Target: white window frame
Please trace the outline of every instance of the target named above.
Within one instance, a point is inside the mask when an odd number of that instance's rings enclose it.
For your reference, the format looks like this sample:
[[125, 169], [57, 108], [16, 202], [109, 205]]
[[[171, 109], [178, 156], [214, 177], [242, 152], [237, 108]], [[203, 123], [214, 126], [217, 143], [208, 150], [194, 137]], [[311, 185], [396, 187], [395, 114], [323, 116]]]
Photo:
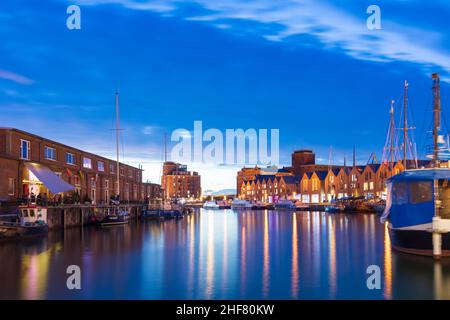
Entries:
[[[70, 165], [74, 165], [76, 164], [75, 161], [75, 155], [73, 153], [67, 152], [66, 153], [66, 163]], [[72, 160], [72, 162], [68, 161], [69, 159], [70, 157]]]
[[46, 160], [55, 161], [57, 160], [56, 148], [55, 148], [48, 146], [44, 146], [44, 157]]
[[[31, 149], [30, 142], [31, 141], [22, 139], [20, 141], [20, 159], [26, 160], [30, 160], [30, 153]], [[23, 151], [24, 153], [23, 147], [23, 143], [26, 143], [26, 149], [27, 147], [26, 153], [26, 157], [23, 157]]]
[[105, 171], [105, 163], [102, 161], [98, 161], [97, 164], [97, 170], [103, 172]]
[[[83, 168], [92, 169], [92, 159], [87, 157], [86, 157], [83, 156], [83, 164], [82, 162]], [[88, 166], [86, 160], [88, 160], [88, 164], [89, 164]]]

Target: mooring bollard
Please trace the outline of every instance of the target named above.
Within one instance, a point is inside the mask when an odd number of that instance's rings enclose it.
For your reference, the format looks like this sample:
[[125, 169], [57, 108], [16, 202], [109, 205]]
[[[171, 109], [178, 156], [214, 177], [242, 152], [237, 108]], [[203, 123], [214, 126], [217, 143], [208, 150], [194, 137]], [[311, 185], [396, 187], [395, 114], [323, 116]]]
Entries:
[[439, 258], [442, 254], [442, 235], [439, 229], [440, 219], [439, 217], [434, 217], [432, 221], [432, 229], [433, 235], [432, 233], [433, 251], [433, 255], [435, 258]]

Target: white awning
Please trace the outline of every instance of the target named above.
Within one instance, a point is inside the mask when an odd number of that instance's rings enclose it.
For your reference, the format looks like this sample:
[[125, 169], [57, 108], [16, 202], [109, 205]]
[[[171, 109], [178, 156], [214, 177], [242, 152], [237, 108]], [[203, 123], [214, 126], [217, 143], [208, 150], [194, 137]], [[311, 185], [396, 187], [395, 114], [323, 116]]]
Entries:
[[55, 194], [69, 191], [75, 189], [75, 187], [61, 179], [60, 177], [51, 170], [45, 166], [40, 164], [27, 162], [25, 164], [28, 169], [46, 186], [51, 193]]

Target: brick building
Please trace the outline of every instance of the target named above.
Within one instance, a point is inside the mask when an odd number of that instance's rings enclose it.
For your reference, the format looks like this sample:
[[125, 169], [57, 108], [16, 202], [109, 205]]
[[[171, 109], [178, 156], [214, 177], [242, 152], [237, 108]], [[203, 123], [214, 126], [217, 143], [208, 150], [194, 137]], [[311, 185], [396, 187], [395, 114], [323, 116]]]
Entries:
[[196, 172], [187, 171], [187, 166], [178, 163], [167, 161], [163, 165], [163, 172], [161, 180], [165, 200], [166, 199], [186, 198], [187, 199], [197, 199], [201, 198], [201, 176]]
[[[404, 166], [401, 160], [391, 164], [375, 164], [343, 166], [315, 164], [315, 154], [310, 150], [296, 150], [292, 155], [292, 166], [277, 170], [273, 168], [267, 169], [257, 168], [244, 168], [237, 173], [238, 193], [239, 197], [243, 199], [270, 202], [277, 198], [298, 199], [305, 203], [321, 203], [328, 202], [333, 199], [351, 196], [382, 197], [385, 193], [385, 183], [387, 178], [404, 171]], [[407, 160], [407, 168], [426, 167], [430, 165], [430, 161], [426, 160], [415, 161]], [[284, 180], [290, 182], [288, 189], [280, 183], [282, 175]]]
[[[90, 201], [95, 204], [107, 203], [112, 195], [116, 195], [116, 161], [112, 160], [84, 151], [14, 128], [0, 128], [0, 200], [15, 200], [26, 197], [32, 194], [36, 195], [44, 195], [49, 199], [54, 196], [49, 188], [49, 183], [57, 183], [59, 178], [62, 184], [67, 183], [71, 185], [71, 190], [60, 195], [64, 196], [77, 194], [81, 202]], [[159, 185], [142, 182], [142, 169], [119, 163], [120, 199], [131, 202], [142, 202], [150, 198], [156, 197], [161, 194]], [[42, 173], [41, 178], [50, 172], [52, 181], [42, 181], [37, 177]]]

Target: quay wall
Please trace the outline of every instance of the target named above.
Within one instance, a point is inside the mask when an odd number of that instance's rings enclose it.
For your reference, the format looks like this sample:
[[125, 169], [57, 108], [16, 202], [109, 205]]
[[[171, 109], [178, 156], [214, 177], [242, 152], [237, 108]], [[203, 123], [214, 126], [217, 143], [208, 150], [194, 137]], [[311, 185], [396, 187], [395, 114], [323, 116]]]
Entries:
[[[48, 207], [47, 212], [47, 222], [50, 229], [78, 227], [89, 224], [90, 220], [89, 217], [94, 216], [99, 219], [101, 219], [104, 217], [105, 213], [104, 207], [100, 208], [86, 205], [87, 206], [68, 206]], [[139, 205], [131, 205], [127, 207], [130, 209], [130, 219], [134, 219], [138, 218], [140, 212], [141, 206]]]

